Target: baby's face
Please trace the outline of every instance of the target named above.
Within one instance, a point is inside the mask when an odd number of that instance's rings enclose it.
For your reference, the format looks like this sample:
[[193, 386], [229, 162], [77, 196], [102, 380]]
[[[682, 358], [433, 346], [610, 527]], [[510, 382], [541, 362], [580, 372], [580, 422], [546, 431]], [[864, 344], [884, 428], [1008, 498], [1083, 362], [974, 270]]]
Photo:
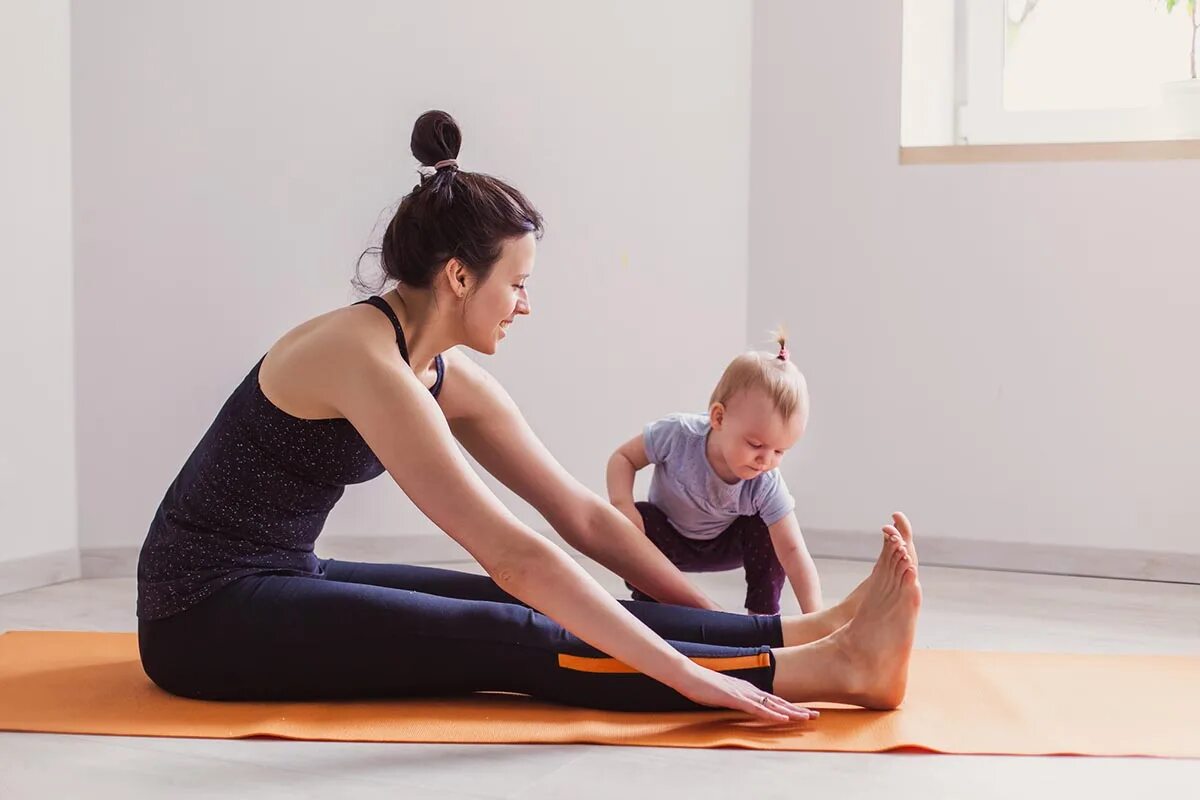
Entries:
[[795, 445], [803, 435], [807, 421], [806, 414], [798, 410], [787, 420], [775, 409], [773, 403], [763, 392], [752, 391], [740, 393], [732, 398], [724, 411], [720, 434], [722, 455], [727, 464], [739, 479], [746, 480], [776, 468], [782, 460], [783, 455]]

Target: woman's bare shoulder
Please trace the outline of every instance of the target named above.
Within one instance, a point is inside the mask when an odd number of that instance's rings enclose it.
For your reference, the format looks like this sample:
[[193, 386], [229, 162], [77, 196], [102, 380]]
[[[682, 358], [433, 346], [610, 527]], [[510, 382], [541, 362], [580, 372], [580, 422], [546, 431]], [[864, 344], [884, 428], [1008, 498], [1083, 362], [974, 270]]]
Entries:
[[349, 365], [395, 348], [395, 335], [390, 321], [377, 310], [365, 305], [354, 305], [333, 310], [303, 322], [285, 333], [269, 349], [260, 368], [259, 387], [272, 403], [290, 415], [306, 419], [326, 419], [340, 416], [329, 391], [330, 380]]

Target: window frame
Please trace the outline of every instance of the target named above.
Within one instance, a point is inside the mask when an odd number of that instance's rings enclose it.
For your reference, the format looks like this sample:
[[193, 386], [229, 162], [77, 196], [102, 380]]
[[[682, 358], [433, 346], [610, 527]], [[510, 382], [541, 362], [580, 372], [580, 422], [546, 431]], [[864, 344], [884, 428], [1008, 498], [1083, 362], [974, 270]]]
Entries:
[[1046, 111], [1013, 111], [1005, 109], [1003, 103], [1005, 0], [958, 0], [956, 11], [966, 23], [960, 27], [963, 39], [956, 53], [956, 67], [965, 79], [958, 84], [966, 91], [955, 107], [955, 143], [961, 145], [1046, 144], [1157, 141], [1180, 140], [1169, 129], [1159, 106], [1137, 108]]

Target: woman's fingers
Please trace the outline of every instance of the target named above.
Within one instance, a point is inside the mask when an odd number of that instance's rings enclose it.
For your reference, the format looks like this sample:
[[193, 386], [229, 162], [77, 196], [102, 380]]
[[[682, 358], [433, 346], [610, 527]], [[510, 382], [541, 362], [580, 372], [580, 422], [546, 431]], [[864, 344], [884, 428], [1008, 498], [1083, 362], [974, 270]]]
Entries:
[[775, 722], [785, 722], [789, 721], [793, 718], [782, 711], [771, 707], [769, 701], [765, 703], [752, 697], [745, 697], [743, 700], [743, 710], [758, 718]]
[[819, 712], [795, 704], [761, 689], [747, 681], [717, 672], [704, 670], [699, 673], [702, 682], [686, 695], [700, 704], [739, 710], [756, 718], [772, 722], [786, 722], [805, 721], [819, 717]]
[[759, 718], [777, 721], [805, 721], [819, 716], [819, 712], [796, 705], [777, 696], [767, 693], [758, 693], [746, 698], [747, 704], [742, 707]]
[[798, 720], [814, 719], [821, 715], [818, 711], [800, 706], [773, 695], [766, 695], [766, 704], [773, 709], [785, 714], [791, 719]]

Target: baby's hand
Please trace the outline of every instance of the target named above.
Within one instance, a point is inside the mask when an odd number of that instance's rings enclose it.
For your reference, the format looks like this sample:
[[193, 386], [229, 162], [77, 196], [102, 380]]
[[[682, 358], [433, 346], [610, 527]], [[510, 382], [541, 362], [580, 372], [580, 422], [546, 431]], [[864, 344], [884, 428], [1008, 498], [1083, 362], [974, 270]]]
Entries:
[[629, 502], [613, 503], [614, 507], [618, 510], [645, 536], [644, 521], [635, 504], [631, 501]]

